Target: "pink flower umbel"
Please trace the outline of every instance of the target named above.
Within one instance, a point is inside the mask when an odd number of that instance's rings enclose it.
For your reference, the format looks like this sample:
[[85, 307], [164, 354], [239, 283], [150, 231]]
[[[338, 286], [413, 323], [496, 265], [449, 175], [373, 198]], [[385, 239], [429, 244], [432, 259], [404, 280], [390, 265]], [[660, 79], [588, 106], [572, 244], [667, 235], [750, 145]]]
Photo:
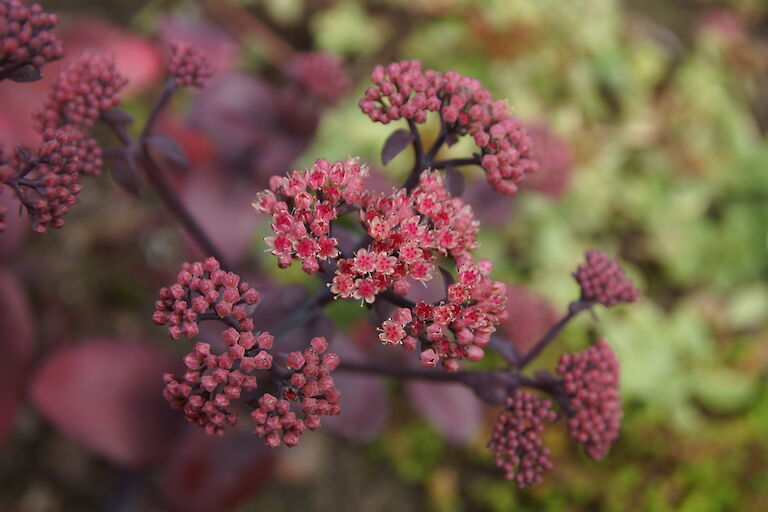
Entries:
[[635, 302], [639, 297], [639, 293], [629, 278], [625, 274], [619, 263], [609, 257], [603, 252], [594, 250], [586, 252], [586, 263], [580, 265], [573, 274], [581, 289], [581, 300], [597, 302], [607, 307], [611, 307], [623, 302]]
[[[0, 80], [7, 78], [18, 81], [27, 81], [41, 78], [40, 71], [44, 64], [58, 59], [63, 56], [63, 47], [52, 31], [58, 23], [57, 15], [44, 12], [39, 4], [33, 4], [28, 7], [19, 0], [0, 0]], [[24, 67], [31, 67], [35, 72], [29, 73]]]
[[513, 396], [507, 399], [505, 410], [498, 417], [489, 446], [495, 457], [497, 466], [504, 470], [506, 478], [515, 481], [520, 488], [540, 483], [543, 479], [543, 473], [553, 467], [550, 457], [550, 450], [543, 446], [541, 436], [545, 421], [553, 422], [556, 418], [556, 413], [552, 410], [550, 401], [541, 399], [533, 395], [517, 390]]
[[605, 340], [599, 339], [592, 347], [575, 354], [562, 354], [556, 371], [564, 378], [564, 389], [569, 399], [569, 413], [568, 426], [571, 436], [584, 446], [585, 454], [594, 459], [601, 459], [607, 454], [613, 441], [617, 438], [623, 413], [619, 393], [619, 364], [611, 348]]
[[439, 112], [444, 123], [447, 136], [469, 135], [473, 138], [480, 151], [474, 162], [485, 170], [487, 179], [497, 192], [510, 195], [515, 193], [526, 175], [535, 171], [538, 167], [532, 156], [532, 144], [530, 138], [518, 120], [511, 116], [505, 102], [494, 100], [489, 91], [483, 88], [478, 80], [453, 71], [442, 73], [431, 70], [422, 71], [420, 61], [402, 61], [375, 67], [370, 77], [376, 87], [369, 87], [359, 103], [361, 109], [372, 121], [386, 124], [403, 118], [416, 123], [425, 123], [428, 112]]
[[272, 230], [275, 236], [266, 238], [266, 242], [281, 268], [287, 268], [295, 258], [302, 261], [302, 269], [310, 275], [320, 269], [320, 263], [338, 255], [337, 240], [330, 234], [330, 222], [337, 218], [337, 209], [342, 206], [358, 204], [363, 187], [363, 180], [368, 174], [368, 167], [359, 163], [359, 159], [351, 158], [345, 161], [332, 163], [320, 158], [308, 171], [294, 171], [287, 176], [273, 176], [270, 180], [270, 189], [259, 193], [253, 205], [258, 212], [272, 215]]

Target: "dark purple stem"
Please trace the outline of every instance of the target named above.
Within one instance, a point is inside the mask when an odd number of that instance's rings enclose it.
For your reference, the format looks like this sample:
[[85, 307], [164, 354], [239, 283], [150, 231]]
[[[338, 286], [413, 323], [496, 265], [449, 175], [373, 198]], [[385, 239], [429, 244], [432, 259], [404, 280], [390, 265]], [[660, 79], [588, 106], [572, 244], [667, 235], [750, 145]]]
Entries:
[[155, 125], [160, 114], [168, 104], [170, 101], [177, 88], [173, 78], [169, 78], [161, 94], [150, 113], [140, 136], [140, 140], [145, 141], [154, 129]]
[[[155, 189], [166, 207], [172, 214], [184, 227], [205, 253], [216, 258], [224, 269], [232, 270], [233, 268], [225, 257], [181, 201], [160, 168], [151, 156], [142, 138], [137, 144], [122, 124], [102, 118], [106, 124], [110, 127], [128, 151], [133, 152], [146, 175], [148, 180]], [[150, 133], [152, 126], [163, 106], [167, 104], [174, 87], [171, 79], [153, 110], [150, 119], [142, 132], [143, 134]]]
[[434, 169], [443, 169], [449, 166], [478, 165], [482, 164], [481, 163], [480, 159], [476, 156], [468, 158], [460, 158], [438, 161], [432, 162], [430, 167]]
[[448, 382], [460, 382], [464, 374], [459, 372], [453, 373], [447, 373], [439, 370], [394, 366], [374, 362], [344, 361], [339, 366], [339, 371], [384, 375], [399, 378], [406, 378]]
[[579, 300], [571, 303], [568, 309], [568, 313], [549, 329], [549, 330], [519, 362], [518, 367], [521, 370], [533, 360], [540, 355], [543, 350], [553, 341], [564, 327], [580, 312], [589, 309], [593, 304], [592, 302]]

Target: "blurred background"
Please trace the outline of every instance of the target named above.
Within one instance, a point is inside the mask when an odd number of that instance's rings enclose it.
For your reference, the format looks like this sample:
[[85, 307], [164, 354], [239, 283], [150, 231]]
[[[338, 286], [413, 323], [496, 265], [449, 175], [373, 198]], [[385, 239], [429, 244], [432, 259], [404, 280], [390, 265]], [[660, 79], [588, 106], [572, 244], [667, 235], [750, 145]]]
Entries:
[[[520, 491], [496, 470], [486, 446], [496, 413], [463, 388], [350, 376], [339, 376], [343, 413], [294, 448], [269, 451], [244, 427], [221, 438], [208, 438], [164, 404], [160, 373], [177, 367], [186, 348], [150, 322], [157, 288], [173, 281], [180, 262], [201, 256], [148, 188], [135, 198], [106, 175], [85, 180], [83, 193], [61, 229], [36, 237], [9, 207], [8, 229], [0, 238], [0, 511], [436, 510], [667, 511], [768, 510], [768, 140], [768, 3], [758, 0], [621, 1], [617, 0], [367, 0], [54, 0], [41, 2], [45, 10], [60, 13], [59, 35], [70, 59], [89, 46], [115, 53], [119, 69], [132, 80], [121, 106], [141, 121], [162, 88], [165, 44], [172, 39], [186, 40], [210, 56], [217, 73], [204, 90], [180, 93], [158, 127], [180, 143], [189, 165], [165, 162], [179, 194], [232, 260], [266, 295], [256, 323], [267, 327], [319, 285], [296, 266], [280, 272], [262, 244], [268, 225], [249, 206], [270, 175], [310, 165], [316, 158], [341, 159], [358, 154], [374, 168], [374, 181], [382, 190], [400, 182], [412, 164], [409, 150], [383, 168], [378, 154], [392, 127], [372, 123], [357, 107], [373, 65], [403, 58], [423, 60], [424, 67], [476, 76], [530, 128], [542, 170], [513, 199], [493, 193], [479, 168], [466, 169], [465, 196], [482, 220], [480, 256], [494, 260], [496, 278], [510, 284], [510, 318], [502, 333], [525, 350], [579, 293], [570, 275], [588, 248], [602, 249], [621, 261], [643, 293], [638, 303], [579, 317], [535, 365], [550, 369], [562, 350], [578, 350], [599, 335], [607, 338], [621, 359], [625, 416], [619, 440], [604, 461], [590, 461], [577, 450], [560, 424], [544, 432], [556, 466], [541, 485]], [[286, 337], [286, 347], [321, 332], [332, 336], [342, 358], [382, 355], [364, 308], [338, 301], [312, 326]], [[6, 145], [35, 142], [29, 114], [38, 107], [60, 63], [43, 68], [48, 79], [32, 84], [0, 83], [0, 138]], [[341, 60], [352, 85], [340, 99], [321, 96], [291, 65], [297, 52], [325, 51]], [[465, 140], [440, 156], [464, 155], [472, 148]], [[116, 142], [98, 126], [95, 133], [106, 147]], [[435, 138], [436, 124], [422, 127], [425, 139]], [[490, 356], [480, 367], [500, 364]], [[7, 192], [0, 202], [12, 206]]]

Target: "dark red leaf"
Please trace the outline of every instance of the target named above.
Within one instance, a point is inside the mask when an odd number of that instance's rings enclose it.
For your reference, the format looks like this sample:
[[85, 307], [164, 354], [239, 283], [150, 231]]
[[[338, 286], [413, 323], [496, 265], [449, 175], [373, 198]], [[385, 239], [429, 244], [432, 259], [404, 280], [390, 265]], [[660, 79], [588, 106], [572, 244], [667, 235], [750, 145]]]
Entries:
[[469, 442], [478, 432], [482, 422], [482, 404], [472, 391], [466, 386], [456, 383], [437, 383], [414, 380], [407, 383], [406, 387], [414, 409], [418, 413], [435, 428], [450, 442], [459, 444]]
[[133, 196], [138, 196], [142, 189], [143, 179], [134, 157], [127, 149], [114, 156], [109, 158], [111, 175], [117, 184]]
[[415, 138], [415, 134], [409, 130], [399, 129], [393, 132], [387, 139], [383, 146], [381, 153], [381, 159], [383, 164], [386, 165], [396, 156], [404, 150], [407, 146], [413, 142]]
[[[214, 243], [230, 261], [237, 261], [247, 253], [257, 224], [260, 220], [251, 207], [255, 191], [247, 187], [236, 186], [222, 179], [218, 169], [199, 169], [189, 174], [185, 179], [181, 199], [192, 215], [212, 239]], [[192, 251], [198, 251], [198, 245], [184, 233], [184, 238]], [[199, 258], [206, 258], [208, 254], [194, 252]]]
[[224, 511], [238, 504], [259, 490], [270, 476], [275, 452], [264, 445], [263, 441], [247, 431], [231, 430], [223, 436], [210, 436], [200, 429], [189, 425], [175, 447], [165, 468], [162, 489], [165, 499], [172, 509], [193, 512]]
[[12, 274], [4, 269], [0, 269], [0, 338], [2, 338], [2, 356], [0, 356], [0, 406], [0, 443], [6, 438], [11, 430], [27, 379], [28, 372], [33, 352], [33, 320], [29, 306], [20, 284]]
[[558, 314], [551, 302], [546, 298], [522, 286], [513, 286], [508, 289], [507, 296], [507, 303], [508, 319], [499, 326], [499, 332], [504, 337], [522, 354], [526, 354], [558, 319]]
[[140, 342], [93, 339], [80, 344], [63, 348], [50, 355], [36, 372], [31, 383], [31, 398], [41, 414], [63, 434], [116, 463], [131, 468], [144, 466], [158, 459], [166, 453], [179, 425], [179, 414], [171, 409], [162, 397], [162, 373], [174, 370], [174, 364], [168, 355], [158, 349]]

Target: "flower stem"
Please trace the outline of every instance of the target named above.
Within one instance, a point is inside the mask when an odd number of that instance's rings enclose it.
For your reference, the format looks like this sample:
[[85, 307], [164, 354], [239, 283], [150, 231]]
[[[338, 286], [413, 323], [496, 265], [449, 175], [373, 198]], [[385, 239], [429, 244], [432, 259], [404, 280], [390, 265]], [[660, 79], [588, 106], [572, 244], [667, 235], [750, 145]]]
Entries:
[[442, 169], [449, 166], [477, 165], [480, 165], [480, 160], [475, 156], [468, 158], [459, 158], [439, 161], [435, 161], [431, 163], [430, 167], [434, 169]]
[[458, 372], [456, 373], [447, 373], [442, 371], [418, 368], [402, 367], [387, 365], [381, 363], [369, 362], [343, 361], [339, 367], [340, 371], [383, 375], [397, 378], [410, 379], [419, 379], [423, 380], [459, 382], [462, 380], [463, 374]]
[[534, 359], [539, 356], [544, 349], [553, 341], [568, 322], [576, 316], [580, 312], [590, 308], [594, 304], [589, 301], [578, 300], [570, 303], [567, 314], [556, 323], [549, 330], [518, 363], [518, 368], [522, 369], [530, 363]]
[[[130, 136], [125, 127], [108, 119], [102, 118], [105, 123], [109, 126], [128, 151], [133, 152], [136, 156], [137, 161], [142, 167], [149, 182], [157, 192], [166, 207], [171, 213], [182, 225], [205, 253], [216, 258], [220, 263], [222, 268], [229, 270], [233, 269], [227, 259], [183, 204], [159, 167], [149, 153], [145, 145], [138, 146], [136, 141]], [[168, 103], [161, 98], [157, 104]], [[148, 132], [146, 126], [142, 133]]]

